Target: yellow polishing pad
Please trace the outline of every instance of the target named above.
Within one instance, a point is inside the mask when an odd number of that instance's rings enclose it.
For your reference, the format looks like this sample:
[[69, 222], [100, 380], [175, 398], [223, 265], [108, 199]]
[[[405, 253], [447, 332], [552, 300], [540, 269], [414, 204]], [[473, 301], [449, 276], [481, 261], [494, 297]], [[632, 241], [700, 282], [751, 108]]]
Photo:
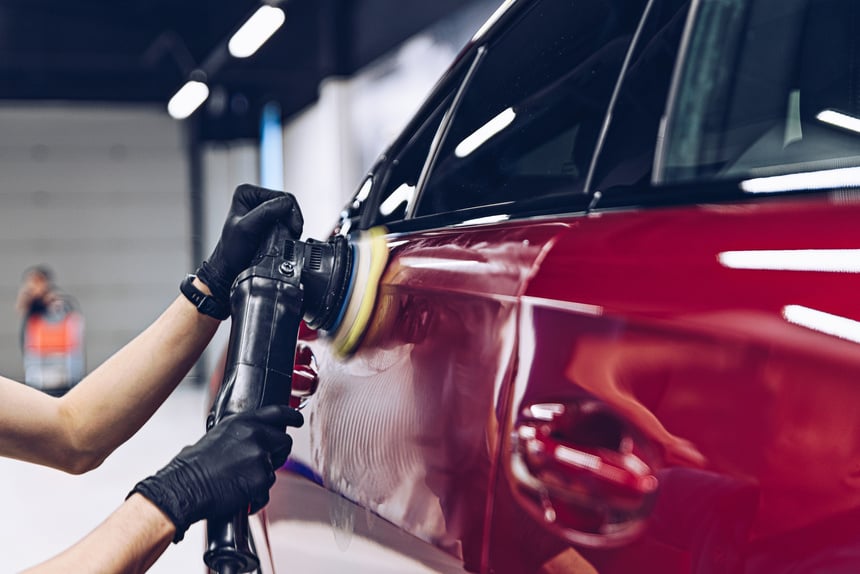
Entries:
[[330, 334], [334, 350], [341, 356], [347, 356], [356, 349], [369, 324], [375, 304], [381, 278], [388, 260], [388, 249], [385, 237], [387, 230], [383, 227], [376, 227], [362, 233], [352, 244], [354, 261], [352, 269], [351, 286], [349, 291], [343, 316], [335, 330]]

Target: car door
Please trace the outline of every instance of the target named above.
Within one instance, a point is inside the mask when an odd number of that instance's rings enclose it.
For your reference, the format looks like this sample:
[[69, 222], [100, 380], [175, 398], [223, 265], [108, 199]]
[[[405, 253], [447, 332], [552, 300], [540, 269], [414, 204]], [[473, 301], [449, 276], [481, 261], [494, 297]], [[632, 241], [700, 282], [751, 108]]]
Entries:
[[308, 450], [295, 449], [293, 458], [327, 488], [454, 558], [467, 571], [486, 571], [490, 512], [510, 382], [516, 367], [518, 301], [533, 272], [556, 238], [575, 225], [592, 200], [583, 193], [585, 177], [606, 108], [644, 3], [594, 0], [566, 2], [547, 1], [514, 4], [490, 33], [477, 39], [460, 63], [462, 82], [442, 84], [438, 107], [426, 112], [386, 155], [385, 165], [375, 174], [360, 217], [360, 227], [386, 226], [389, 260], [381, 281], [373, 318], [360, 347], [348, 358], [337, 357], [324, 338], [306, 332], [304, 342], [312, 351], [319, 370], [319, 389], [307, 408]]
[[[489, 569], [524, 571], [670, 574], [725, 573], [853, 572], [858, 568], [858, 420], [852, 407], [860, 398], [856, 380], [860, 372], [857, 247], [858, 136], [845, 128], [827, 125], [835, 113], [856, 118], [856, 4], [845, 2], [704, 2], [657, 17], [656, 35], [635, 47], [589, 179], [596, 202], [586, 218], [554, 242], [526, 287], [521, 302], [518, 357], [493, 505]], [[678, 63], [663, 64], [659, 54], [669, 52], [660, 31], [688, 40]], [[662, 84], [663, 103], [652, 106], [642, 89]]]

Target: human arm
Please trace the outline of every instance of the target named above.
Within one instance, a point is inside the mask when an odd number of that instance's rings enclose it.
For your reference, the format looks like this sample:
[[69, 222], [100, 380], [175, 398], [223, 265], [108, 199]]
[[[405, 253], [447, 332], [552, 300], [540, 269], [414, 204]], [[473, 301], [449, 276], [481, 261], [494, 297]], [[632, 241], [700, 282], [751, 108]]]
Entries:
[[19, 314], [23, 316], [26, 316], [31, 303], [34, 297], [30, 285], [26, 283], [20, 287], [16, 297], [15, 307]]
[[65, 574], [69, 572], [129, 573], [145, 572], [168, 547], [175, 533], [175, 526], [153, 503], [138, 493], [129, 498], [100, 525], [72, 547], [49, 560], [25, 571], [28, 574]]
[[[152, 325], [92, 372], [62, 398], [54, 398], [5, 378], [0, 378], [0, 455], [37, 463], [75, 473], [82, 473], [99, 465], [106, 456], [136, 432], [169, 395], [199, 357], [217, 329], [218, 321], [201, 313], [184, 297], [180, 295]], [[201, 278], [212, 283], [212, 290], [222, 303], [233, 277], [248, 265], [268, 227], [276, 220], [285, 222], [296, 236], [300, 235], [302, 223], [301, 214], [292, 196], [252, 186], [240, 186], [236, 192], [222, 234], [215, 251], [200, 271]], [[194, 283], [205, 292], [209, 290], [202, 280]]]
[[282, 406], [270, 406], [263, 409], [227, 418], [194, 445], [185, 448], [167, 465], [156, 474], [140, 482], [121, 506], [86, 537], [65, 551], [45, 562], [25, 571], [29, 574], [48, 574], [74, 572], [97, 572], [103, 574], [144, 572], [155, 562], [171, 542], [180, 540], [188, 526], [200, 519], [230, 516], [249, 507], [255, 512], [268, 502], [268, 491], [274, 481], [274, 469], [282, 465], [291, 450], [291, 440], [284, 431], [286, 426], [300, 426], [303, 421], [298, 411]]
[[80, 383], [61, 398], [56, 398], [11, 380], [0, 377], [0, 455], [45, 465], [77, 474], [97, 467], [106, 456], [135, 433], [163, 402], [199, 357], [218, 327], [219, 321], [198, 312], [192, 304], [180, 295], [153, 324], [91, 373]]

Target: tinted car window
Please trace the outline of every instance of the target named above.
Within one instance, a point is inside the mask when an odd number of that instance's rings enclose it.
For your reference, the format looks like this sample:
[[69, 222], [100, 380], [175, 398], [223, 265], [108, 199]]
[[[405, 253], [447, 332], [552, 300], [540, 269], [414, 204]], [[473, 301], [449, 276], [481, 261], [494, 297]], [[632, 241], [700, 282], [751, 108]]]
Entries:
[[338, 224], [334, 230], [334, 234], [347, 235], [352, 228], [360, 224], [361, 215], [372, 190], [374, 179], [372, 175], [368, 175], [363, 181], [361, 185], [347, 205], [345, 206], [340, 215]]
[[600, 190], [615, 186], [636, 185], [650, 180], [658, 138], [659, 126], [664, 115], [671, 81], [689, 9], [689, 0], [655, 0], [649, 9], [618, 91], [611, 113], [611, 122], [605, 139], [597, 156], [597, 162], [590, 187]]
[[[396, 151], [387, 172], [383, 177], [382, 188], [378, 195], [371, 225], [383, 225], [404, 219], [415, 197], [416, 188], [432, 143], [453, 96], [449, 95], [419, 127], [400, 150]], [[459, 82], [452, 82], [455, 89]]]
[[643, 3], [629, 0], [554, 0], [538, 2], [501, 37], [489, 44], [488, 52], [468, 84], [462, 100], [456, 103], [453, 119], [416, 209], [416, 216], [432, 215], [478, 206], [535, 199], [549, 195], [581, 193], [601, 123]]
[[[695, 179], [737, 178], [786, 174], [794, 172], [860, 166], [860, 81], [860, 44], [856, 41], [860, 15], [856, 0], [791, 0], [769, 1], [736, 0], [729, 2], [702, 2], [695, 18], [691, 38], [679, 76], [676, 102], [668, 120], [664, 152], [658, 175], [659, 181], [674, 182]], [[784, 181], [788, 187], [807, 183]]]

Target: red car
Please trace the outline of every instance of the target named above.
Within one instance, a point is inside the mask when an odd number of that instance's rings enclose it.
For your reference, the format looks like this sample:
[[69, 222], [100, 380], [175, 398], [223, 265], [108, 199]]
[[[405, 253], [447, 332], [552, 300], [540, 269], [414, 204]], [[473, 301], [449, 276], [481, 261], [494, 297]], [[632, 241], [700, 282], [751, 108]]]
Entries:
[[[508, 0], [459, 56], [406, 129], [374, 166], [334, 230], [343, 235], [384, 225], [389, 253], [370, 326], [352, 356], [339, 358], [324, 335], [303, 331], [296, 369], [319, 376], [318, 392], [309, 399], [291, 462], [280, 475], [266, 513], [267, 536], [255, 525], [257, 546], [279, 572], [327, 572], [324, 566], [297, 566], [316, 532], [334, 530], [342, 572], [464, 571], [490, 573], [711, 574], [860, 573], [860, 408], [860, 153], [860, 4], [853, 0]], [[408, 557], [410, 562], [371, 562], [364, 553], [371, 546]]]

